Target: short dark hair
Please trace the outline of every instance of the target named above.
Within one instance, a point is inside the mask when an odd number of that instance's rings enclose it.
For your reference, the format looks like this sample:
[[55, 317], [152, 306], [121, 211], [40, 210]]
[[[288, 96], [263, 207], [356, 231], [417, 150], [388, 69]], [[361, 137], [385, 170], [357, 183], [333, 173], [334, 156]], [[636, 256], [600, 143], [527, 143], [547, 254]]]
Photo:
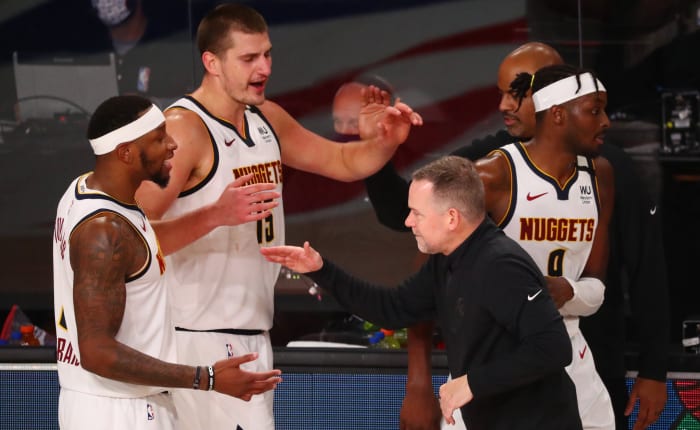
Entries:
[[485, 213], [485, 195], [483, 183], [473, 163], [469, 160], [458, 156], [449, 155], [440, 158], [415, 171], [412, 176], [412, 180], [425, 180], [433, 184], [433, 193], [439, 200], [447, 205], [456, 209], [469, 221], [476, 221], [481, 219]]
[[136, 95], [121, 95], [107, 99], [99, 105], [90, 118], [87, 129], [87, 139], [95, 139], [134, 121], [139, 118], [142, 113], [152, 105], [151, 101], [144, 97]]
[[543, 67], [536, 71], [534, 75], [524, 72], [517, 74], [515, 79], [510, 83], [510, 90], [514, 97], [518, 100], [519, 107], [523, 99], [527, 94], [528, 90], [532, 89], [532, 94], [549, 85], [560, 80], [572, 76], [576, 76], [579, 90], [581, 86], [580, 75], [586, 73], [590, 73], [594, 78], [594, 84], [597, 90], [597, 76], [592, 70], [580, 68], [567, 64], [558, 64]]
[[231, 47], [230, 42], [227, 37], [230, 31], [233, 30], [251, 34], [260, 33], [264, 33], [268, 31], [267, 23], [262, 15], [254, 9], [246, 5], [231, 3], [226, 3], [216, 7], [211, 11], [201, 20], [197, 30], [197, 45], [201, 55], [207, 51], [220, 55], [225, 51]]

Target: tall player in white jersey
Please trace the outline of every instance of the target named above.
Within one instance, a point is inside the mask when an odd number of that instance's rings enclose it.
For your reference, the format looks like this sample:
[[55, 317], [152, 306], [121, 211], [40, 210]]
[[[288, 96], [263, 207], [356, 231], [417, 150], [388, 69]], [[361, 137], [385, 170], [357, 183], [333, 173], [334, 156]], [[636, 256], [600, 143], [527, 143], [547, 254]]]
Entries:
[[61, 389], [59, 399], [59, 426], [64, 429], [173, 429], [176, 415], [172, 400], [164, 387], [206, 389], [247, 399], [253, 395], [272, 389], [279, 381], [278, 370], [255, 374], [239, 370], [238, 365], [256, 359], [254, 354], [215, 363], [205, 367], [174, 364], [176, 354], [164, 275], [166, 265], [156, 233], [162, 234], [165, 253], [182, 245], [182, 239], [170, 240], [167, 221], [153, 227], [135, 201], [135, 190], [145, 179], [164, 187], [169, 178], [170, 159], [176, 146], [165, 130], [165, 119], [161, 111], [147, 99], [137, 96], [118, 96], [103, 102], [92, 115], [88, 128], [88, 137], [97, 157], [94, 171], [80, 176], [71, 183], [58, 205], [53, 242], [54, 278], [54, 299], [57, 341], [57, 367]]
[[602, 304], [605, 286], [602, 281], [606, 273], [608, 254], [608, 226], [612, 212], [614, 192], [612, 169], [608, 161], [597, 155], [609, 122], [605, 110], [607, 96], [603, 85], [592, 74], [567, 65], [554, 65], [539, 69], [534, 76], [527, 73], [518, 74], [509, 91], [520, 101], [531, 93], [536, 113], [536, 129], [534, 138], [526, 143], [514, 143], [495, 151], [488, 157], [479, 161], [477, 167], [485, 184], [487, 208], [492, 218], [531, 255], [546, 277], [549, 291], [563, 316], [572, 342], [573, 352], [572, 364], [566, 368], [576, 386], [579, 408], [584, 429], [615, 429], [615, 423], [610, 398], [595, 368], [591, 352], [578, 327], [578, 317], [593, 314]]
[[[259, 247], [284, 243], [283, 206], [274, 198], [263, 217], [250, 213], [249, 204], [263, 199], [231, 182], [243, 174], [253, 173], [250, 183], [265, 185], [281, 194], [283, 180], [281, 164], [344, 181], [359, 180], [378, 170], [406, 138], [412, 125], [421, 125], [422, 119], [405, 104], [398, 102], [389, 107], [389, 95], [373, 87], [366, 91], [360, 129], [363, 140], [342, 144], [330, 141], [305, 129], [278, 105], [265, 99], [265, 88], [271, 73], [271, 45], [265, 20], [258, 12], [244, 5], [222, 4], [204, 17], [198, 28], [197, 41], [205, 71], [201, 86], [190, 95], [176, 102], [166, 113], [168, 130], [178, 144], [169, 185], [163, 191], [146, 182], [136, 197], [150, 218], [177, 220], [184, 211], [209, 212], [222, 192], [240, 199], [234, 206], [241, 214], [230, 221], [235, 227], [219, 228], [173, 255], [169, 261], [174, 268], [168, 272], [179, 357], [183, 363], [196, 363], [254, 351], [260, 352], [260, 359], [247, 365], [262, 369], [272, 369], [272, 352], [268, 332], [272, 325], [274, 288], [280, 265], [266, 262], [259, 252]], [[192, 392], [174, 393], [182, 428], [274, 429], [272, 393], [254, 397], [246, 403], [223, 397], [205, 398]], [[182, 222], [181, 233], [188, 235], [189, 224]]]

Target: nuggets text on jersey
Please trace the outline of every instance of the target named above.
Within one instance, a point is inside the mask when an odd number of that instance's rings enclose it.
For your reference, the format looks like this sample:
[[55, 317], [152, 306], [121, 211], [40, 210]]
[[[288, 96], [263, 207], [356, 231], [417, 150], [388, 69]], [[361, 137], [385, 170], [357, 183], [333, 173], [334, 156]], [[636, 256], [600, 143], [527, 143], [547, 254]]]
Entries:
[[592, 242], [595, 230], [595, 219], [575, 218], [539, 218], [529, 217], [527, 218], [520, 218], [520, 231], [519, 240], [524, 241], [539, 241], [580, 242]]
[[236, 179], [247, 174], [253, 173], [254, 177], [245, 185], [250, 185], [258, 183], [271, 183], [278, 184], [282, 182], [282, 164], [280, 160], [277, 160], [269, 162], [256, 164], [233, 169], [234, 176]]

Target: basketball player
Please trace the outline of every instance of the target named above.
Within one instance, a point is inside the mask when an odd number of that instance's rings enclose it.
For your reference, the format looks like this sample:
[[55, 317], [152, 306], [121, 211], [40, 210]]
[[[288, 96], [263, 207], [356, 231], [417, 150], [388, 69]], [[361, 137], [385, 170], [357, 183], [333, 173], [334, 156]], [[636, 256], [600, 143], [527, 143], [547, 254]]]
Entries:
[[[170, 184], [163, 190], [146, 183], [137, 198], [151, 218], [177, 220], [181, 214], [192, 210], [206, 212], [215, 198], [223, 192], [237, 192], [231, 181], [249, 173], [253, 174], [252, 183], [272, 183], [281, 194], [283, 162], [294, 168], [345, 181], [360, 179], [378, 170], [406, 138], [412, 125], [420, 125], [423, 119], [401, 102], [388, 107], [388, 94], [373, 87], [366, 91], [359, 128], [365, 140], [340, 144], [321, 137], [304, 128], [278, 105], [265, 99], [265, 90], [271, 71], [271, 45], [265, 20], [258, 12], [246, 6], [228, 3], [215, 7], [198, 26], [197, 41], [205, 71], [201, 86], [191, 94], [177, 101], [166, 113], [168, 129], [177, 143]], [[179, 358], [187, 364], [226, 357], [229, 351], [239, 354], [258, 351], [260, 359], [247, 365], [259, 370], [272, 369], [272, 351], [268, 331], [272, 326], [274, 286], [278, 277], [279, 265], [267, 262], [259, 253], [259, 247], [284, 243], [283, 206], [279, 203], [264, 220], [243, 220], [236, 226], [218, 229], [172, 255], [169, 261], [174, 269], [168, 272]], [[182, 429], [207, 428], [274, 429], [273, 392], [255, 397], [248, 403], [218, 396], [214, 399], [182, 391], [174, 394]], [[240, 203], [241, 210], [248, 212], [246, 201]], [[188, 223], [181, 223], [182, 232], [188, 232]]]
[[161, 111], [147, 99], [139, 96], [119, 96], [107, 100], [96, 109], [89, 122], [87, 134], [96, 157], [94, 171], [80, 176], [72, 182], [59, 203], [53, 240], [54, 278], [54, 295], [57, 342], [57, 369], [61, 388], [59, 398], [59, 424], [61, 429], [173, 429], [176, 413], [166, 387], [213, 391], [243, 399], [274, 388], [280, 380], [278, 370], [253, 374], [238, 368], [255, 359], [254, 353], [204, 366], [175, 365], [174, 337], [164, 280], [165, 262], [153, 227], [135, 202], [135, 192], [141, 181], [149, 180], [163, 187], [168, 183], [171, 158], [176, 146], [165, 130], [165, 119]]
[[596, 370], [591, 351], [578, 327], [579, 316], [594, 314], [603, 302], [605, 287], [603, 283], [608, 262], [608, 228], [613, 206], [614, 190], [612, 169], [608, 161], [598, 155], [609, 121], [605, 112], [607, 97], [604, 86], [589, 72], [584, 73], [568, 65], [554, 65], [539, 69], [534, 75], [519, 73], [509, 89], [518, 102], [531, 93], [537, 121], [534, 138], [528, 142], [507, 145], [477, 163], [486, 191], [486, 204], [490, 215], [506, 234], [518, 241], [533, 258], [546, 278], [549, 290], [564, 319], [573, 347], [573, 359], [567, 370], [576, 385], [579, 409], [584, 429], [615, 429], [615, 420], [609, 395]]

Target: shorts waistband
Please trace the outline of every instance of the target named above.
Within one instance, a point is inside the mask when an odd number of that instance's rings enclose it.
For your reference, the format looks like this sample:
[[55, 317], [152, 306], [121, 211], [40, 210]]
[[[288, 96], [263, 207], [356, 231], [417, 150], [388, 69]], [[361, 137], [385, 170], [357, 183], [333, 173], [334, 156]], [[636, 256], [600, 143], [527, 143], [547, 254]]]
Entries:
[[252, 329], [216, 329], [198, 330], [190, 329], [179, 327], [175, 327], [175, 331], [188, 332], [203, 332], [218, 333], [235, 335], [239, 335], [250, 336], [262, 334], [266, 331], [262, 330]]

